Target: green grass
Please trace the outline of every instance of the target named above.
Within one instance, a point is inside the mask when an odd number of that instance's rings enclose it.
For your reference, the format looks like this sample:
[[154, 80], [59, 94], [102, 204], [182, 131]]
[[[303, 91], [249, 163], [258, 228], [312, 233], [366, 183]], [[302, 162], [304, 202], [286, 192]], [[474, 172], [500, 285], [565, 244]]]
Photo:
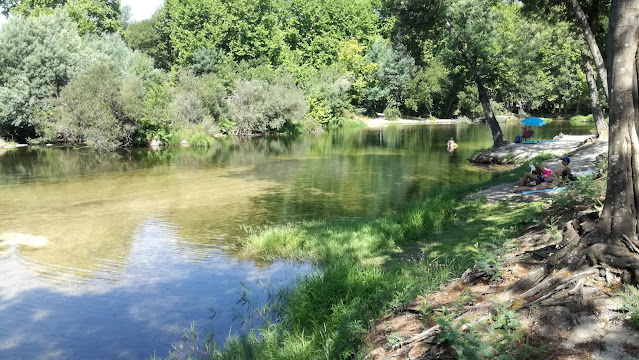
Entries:
[[189, 137], [188, 141], [190, 146], [193, 147], [211, 147], [215, 145], [215, 139], [202, 131], [196, 131]]
[[573, 125], [585, 125], [594, 123], [593, 115], [591, 114], [587, 116], [580, 115], [574, 116], [570, 118], [570, 124]]
[[432, 193], [400, 213], [382, 218], [308, 222], [265, 229], [249, 237], [243, 245], [269, 259], [282, 258], [312, 261], [319, 265], [316, 273], [299, 279], [294, 286], [282, 290], [269, 305], [268, 318], [271, 322], [258, 332], [228, 340], [223, 351], [208, 354], [210, 358], [221, 359], [335, 359], [358, 358], [362, 355], [361, 339], [376, 319], [385, 312], [409, 302], [416, 297], [426, 295], [457, 276], [478, 260], [478, 254], [485, 254], [514, 235], [539, 215], [543, 205], [538, 201], [515, 206], [507, 203], [487, 204], [481, 199], [470, 201], [460, 201], [462, 196], [498, 183], [518, 181], [522, 173], [529, 170], [528, 164], [541, 161], [546, 157], [533, 160], [486, 183]]

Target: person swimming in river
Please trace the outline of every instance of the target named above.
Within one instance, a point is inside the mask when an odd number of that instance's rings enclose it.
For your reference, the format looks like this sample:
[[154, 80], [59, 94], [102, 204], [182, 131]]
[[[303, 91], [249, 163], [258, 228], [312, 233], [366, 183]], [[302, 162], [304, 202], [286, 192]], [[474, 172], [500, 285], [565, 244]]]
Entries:
[[452, 154], [454, 151], [458, 146], [456, 142], [455, 142], [453, 137], [450, 137], [450, 138], [447, 143], [447, 147], [448, 151]]

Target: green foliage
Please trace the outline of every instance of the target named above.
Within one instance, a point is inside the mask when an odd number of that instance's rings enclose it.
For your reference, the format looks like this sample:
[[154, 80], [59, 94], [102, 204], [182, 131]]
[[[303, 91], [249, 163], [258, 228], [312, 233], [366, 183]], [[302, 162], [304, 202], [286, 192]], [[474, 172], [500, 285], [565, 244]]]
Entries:
[[160, 72], [154, 69], [152, 59], [138, 52], [135, 52], [128, 48], [120, 34], [89, 35], [84, 38], [81, 56], [82, 56], [82, 67], [79, 71], [83, 72], [93, 68], [97, 64], [107, 62], [113, 63], [120, 71], [142, 77], [147, 82], [159, 80], [161, 77]]
[[582, 125], [593, 124], [594, 122], [594, 118], [592, 114], [590, 114], [586, 116], [580, 115], [574, 116], [570, 118], [570, 124], [573, 125]]
[[476, 119], [483, 118], [484, 115], [482, 106], [477, 100], [479, 97], [477, 87], [473, 85], [469, 85], [464, 88], [464, 90], [458, 93], [458, 114], [468, 117], [472, 119]]
[[39, 125], [43, 129], [42, 133], [51, 136], [59, 135], [61, 139], [70, 143], [85, 144], [99, 151], [111, 151], [118, 147], [131, 144], [132, 136], [136, 128], [135, 119], [137, 110], [135, 105], [142, 101], [138, 91], [133, 90], [139, 85], [127, 83], [136, 80], [121, 73], [115, 65], [106, 63], [98, 65], [82, 76], [72, 81], [64, 88], [59, 97], [53, 100], [54, 109], [45, 117]]
[[171, 107], [170, 109], [171, 97], [169, 91], [165, 84], [153, 84], [148, 90], [145, 95], [143, 115], [139, 121], [135, 142], [139, 144], [145, 144], [154, 138], [165, 143], [172, 131], [171, 122]]
[[448, 70], [443, 65], [440, 61], [434, 61], [426, 67], [414, 67], [412, 75], [409, 81], [406, 91], [406, 99], [405, 103], [406, 107], [420, 115], [427, 114], [432, 116], [435, 98], [442, 92], [442, 86], [448, 74]]
[[120, 0], [70, 0], [65, 7], [70, 17], [78, 24], [78, 30], [80, 35], [92, 34], [111, 33], [121, 30], [122, 26], [120, 19]]
[[620, 292], [619, 294], [624, 300], [623, 309], [627, 314], [626, 318], [629, 324], [635, 329], [639, 329], [639, 290], [635, 287], [630, 285], [626, 285], [624, 292]]
[[303, 93], [297, 88], [289, 77], [283, 76], [274, 84], [270, 84], [262, 80], [241, 80], [237, 82], [235, 91], [228, 101], [229, 119], [238, 125], [232, 131], [236, 134], [249, 134], [270, 131], [281, 131], [287, 126], [291, 126], [302, 119], [307, 110]]
[[210, 136], [206, 133], [200, 130], [193, 133], [188, 139], [189, 145], [193, 147], [210, 147], [214, 146], [215, 142], [215, 139]]
[[170, 70], [171, 60], [168, 45], [163, 39], [161, 33], [158, 32], [158, 28], [161, 26], [158, 21], [159, 14], [157, 13], [150, 19], [135, 23], [129, 24], [127, 28], [122, 33], [127, 45], [133, 50], [139, 51], [147, 55], [154, 60], [154, 65], [160, 69]]
[[50, 109], [46, 99], [59, 95], [61, 90], [77, 72], [81, 64], [80, 50], [81, 40], [77, 33], [75, 25], [64, 11], [59, 10], [52, 14], [35, 17], [17, 17], [2, 26], [0, 33], [0, 134], [25, 138], [34, 136], [33, 120], [38, 111]]
[[308, 79], [300, 86], [305, 89], [309, 110], [308, 115], [316, 121], [324, 125], [334, 122], [345, 113], [352, 109], [349, 92], [351, 88], [351, 84], [348, 77], [333, 69], [324, 69]]
[[358, 93], [357, 98], [359, 98], [360, 103], [370, 110], [380, 111], [389, 106], [394, 107], [402, 105], [406, 86], [410, 82], [412, 69], [415, 61], [400, 48], [395, 48], [386, 41], [379, 40], [374, 43], [365, 57], [366, 64], [362, 71], [362, 75], [366, 80], [363, 85], [358, 85], [355, 89]]
[[344, 40], [354, 40], [358, 42], [369, 43], [379, 32], [379, 16], [376, 10], [380, 5], [375, 1], [367, 0], [335, 0], [331, 1], [313, 0], [291, 0], [282, 11], [282, 29], [288, 50], [283, 54], [285, 61], [301, 64], [308, 64], [315, 67], [330, 65], [337, 60], [338, 51]]
[[392, 121], [398, 120], [401, 118], [401, 114], [400, 110], [396, 107], [394, 107], [388, 106], [384, 111], [384, 116], [387, 120]]
[[275, 1], [247, 0], [234, 1], [212, 0], [167, 0], [159, 20], [163, 27], [162, 32], [166, 33], [170, 43], [173, 62], [179, 65], [191, 64], [195, 51], [202, 48], [218, 48], [230, 54], [237, 60], [258, 58], [263, 56], [270, 60], [277, 59], [281, 50], [282, 35], [278, 25], [278, 13]]
[[[227, 96], [227, 90], [222, 81], [214, 74], [207, 74], [197, 77], [188, 71], [181, 71], [178, 75], [178, 81], [175, 87], [171, 106], [173, 115], [173, 122], [177, 128], [187, 128], [193, 125], [206, 123], [207, 128], [206, 132], [213, 136], [224, 128], [225, 133], [229, 131], [232, 124], [225, 120], [227, 116], [227, 112], [226, 105], [223, 99]], [[215, 132], [211, 131], [214, 124], [219, 131]], [[220, 126], [219, 122], [224, 122]]]
[[77, 25], [80, 35], [110, 32], [115, 32], [121, 29], [120, 12], [120, 0], [114, 0], [23, 0], [21, 1], [1, 0], [0, 5], [3, 14], [8, 15], [37, 16], [49, 13], [60, 7], [64, 8], [70, 17]]
[[443, 313], [434, 320], [440, 325], [440, 332], [439, 337], [441, 341], [454, 348], [458, 359], [467, 360], [478, 360], [494, 357], [493, 349], [488, 343], [481, 341], [481, 335], [479, 331], [472, 326], [467, 331], [462, 330], [462, 324], [457, 324], [453, 321], [455, 313]]
[[574, 209], [576, 205], [581, 205], [594, 206], [599, 204], [599, 199], [605, 194], [606, 184], [606, 173], [600, 174], [589, 174], [577, 176], [577, 181], [568, 181], [564, 190], [560, 192], [553, 198], [556, 205], [554, 208], [558, 212], [562, 212]]

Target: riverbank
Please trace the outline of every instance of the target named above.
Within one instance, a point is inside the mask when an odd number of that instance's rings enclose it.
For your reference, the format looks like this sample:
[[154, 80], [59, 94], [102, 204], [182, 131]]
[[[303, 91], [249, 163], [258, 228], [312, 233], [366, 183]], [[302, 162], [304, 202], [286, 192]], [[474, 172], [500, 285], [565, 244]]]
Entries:
[[516, 207], [499, 203], [489, 204], [483, 199], [459, 202], [463, 196], [505, 181], [514, 183], [529, 166], [525, 165], [483, 184], [433, 192], [405, 210], [388, 217], [368, 219], [346, 219], [331, 221], [319, 221], [275, 227], [257, 233], [245, 241], [245, 248], [266, 258], [309, 259], [321, 267], [316, 274], [301, 279], [270, 307], [277, 313], [278, 322], [269, 326], [267, 331], [260, 330], [261, 337], [238, 338], [227, 343], [220, 358], [243, 358], [250, 353], [266, 358], [273, 357], [312, 359], [324, 353], [329, 358], [363, 356], [362, 337], [387, 310], [402, 308], [416, 298], [429, 294], [463, 273], [465, 269], [494, 251], [494, 247], [519, 233], [535, 219], [543, 208], [543, 202], [518, 203]]
[[513, 143], [497, 148], [493, 148], [482, 151], [472, 156], [469, 161], [476, 164], [518, 164], [531, 159], [541, 153], [546, 153], [555, 156], [561, 156], [573, 152], [594, 142], [597, 139], [591, 135], [560, 135], [551, 140], [541, 141], [537, 143], [526, 144], [522, 143]]
[[378, 118], [373, 118], [362, 120], [367, 126], [372, 127], [377, 127], [386, 126], [394, 124], [415, 125], [423, 125], [452, 124], [456, 124], [458, 120], [452, 119], [442, 119], [428, 120], [406, 119], [400, 119], [391, 121], [386, 119], [382, 117], [376, 117]]
[[[539, 220], [530, 224], [521, 234], [505, 241], [503, 246], [496, 247], [492, 258], [493, 266], [488, 266], [480, 261], [461, 276], [432, 294], [416, 299], [403, 309], [384, 315], [366, 337], [365, 343], [369, 350], [365, 358], [370, 360], [398, 358], [446, 358], [453, 353], [479, 356], [486, 351], [511, 355], [517, 358], [562, 359], [607, 359], [612, 358], [639, 359], [639, 332], [627, 323], [627, 301], [620, 295], [619, 280], [606, 271], [602, 280], [598, 273], [581, 278], [560, 274], [556, 275], [559, 279], [567, 278], [566, 285], [556, 288], [546, 285], [552, 291], [542, 292], [536, 296], [511, 290], [514, 285], [524, 279], [547, 259], [575, 229], [581, 234], [592, 230], [592, 214], [598, 212], [592, 207], [605, 191], [605, 178], [587, 175], [566, 190], [556, 193], [551, 200], [504, 192], [503, 187], [512, 188], [512, 184], [495, 185], [468, 198], [487, 198], [489, 203], [506, 202], [515, 210], [520, 203], [544, 203]], [[588, 168], [595, 171], [600, 156], [606, 154], [607, 142], [593, 142], [570, 155], [574, 168]], [[578, 224], [571, 223], [572, 219], [579, 219]]]
[[[529, 163], [547, 160], [550, 165], [557, 160], [537, 157], [487, 183], [433, 193], [405, 211], [387, 218], [317, 222], [273, 228], [255, 235], [247, 240], [246, 247], [268, 258], [311, 259], [323, 269], [313, 276], [302, 279], [282, 297], [280, 323], [271, 327], [260, 338], [230, 340], [222, 358], [243, 357], [248, 343], [253, 344], [249, 351], [267, 357], [271, 348], [296, 358], [315, 358], [314, 354], [322, 353], [333, 359], [345, 355], [376, 359], [433, 357], [446, 358], [456, 352], [481, 356], [509, 355], [518, 358], [568, 359], [616, 357], [629, 358], [639, 353], [633, 344], [639, 339], [634, 331], [626, 340], [619, 335], [629, 332], [623, 323], [623, 302], [610, 289], [605, 297], [592, 304], [582, 304], [575, 308], [573, 301], [556, 304], [546, 301], [544, 306], [533, 306], [503, 292], [542, 261], [539, 257], [561, 239], [560, 227], [580, 210], [585, 218], [605, 186], [605, 178], [585, 177], [577, 182], [578, 186], [558, 193], [556, 201], [519, 195], [525, 201], [491, 201], [485, 196], [465, 197], [482, 190], [489, 192], [500, 186], [512, 186], [528, 168]], [[597, 153], [605, 153], [606, 143], [595, 143], [571, 154], [575, 167], [595, 166]], [[461, 275], [469, 267], [474, 270]], [[585, 343], [598, 345], [585, 347]]]

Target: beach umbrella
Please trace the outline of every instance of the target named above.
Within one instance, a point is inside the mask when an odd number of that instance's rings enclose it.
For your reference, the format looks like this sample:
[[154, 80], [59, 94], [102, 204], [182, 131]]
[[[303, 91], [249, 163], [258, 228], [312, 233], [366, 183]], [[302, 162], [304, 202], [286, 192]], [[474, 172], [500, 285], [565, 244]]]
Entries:
[[546, 124], [544, 120], [540, 118], [536, 117], [530, 117], [521, 121], [522, 124], [529, 126], [542, 126]]

